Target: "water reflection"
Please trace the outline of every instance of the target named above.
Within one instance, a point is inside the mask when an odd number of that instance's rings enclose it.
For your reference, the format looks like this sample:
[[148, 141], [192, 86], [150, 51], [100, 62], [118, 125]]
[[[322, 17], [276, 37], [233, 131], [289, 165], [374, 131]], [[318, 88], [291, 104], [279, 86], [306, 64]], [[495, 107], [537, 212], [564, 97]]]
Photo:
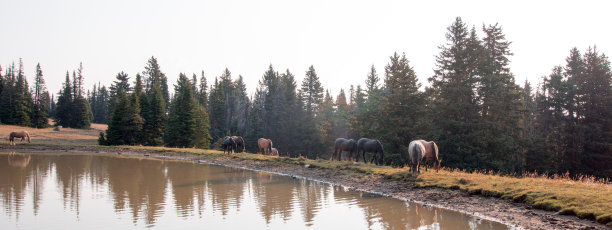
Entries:
[[311, 227], [315, 229], [337, 228], [341, 223], [344, 228], [369, 229], [506, 229], [504, 225], [477, 219], [457, 213], [400, 201], [372, 194], [352, 191], [345, 188], [312, 181], [224, 167], [174, 161], [110, 156], [66, 154], [52, 154], [0, 153], [0, 198], [3, 210], [0, 214], [0, 225], [13, 228], [48, 227], [54, 225], [45, 225], [47, 220], [52, 223], [62, 220], [62, 229], [88, 227], [125, 228], [127, 224], [137, 228], [165, 228], [206, 226], [210, 228], [225, 228], [250, 227], [255, 229], [302, 228]]

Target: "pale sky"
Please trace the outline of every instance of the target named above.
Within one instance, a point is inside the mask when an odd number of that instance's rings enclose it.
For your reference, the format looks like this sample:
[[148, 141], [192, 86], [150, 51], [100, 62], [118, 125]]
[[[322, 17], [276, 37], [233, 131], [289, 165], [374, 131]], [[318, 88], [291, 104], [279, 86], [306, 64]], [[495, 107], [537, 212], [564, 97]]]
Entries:
[[428, 85], [427, 78], [432, 76], [439, 45], [445, 44], [446, 29], [458, 15], [470, 26], [474, 25], [480, 33], [482, 25], [499, 23], [511, 44], [511, 70], [521, 86], [526, 78], [535, 86], [541, 76], [549, 74], [555, 65], [564, 65], [570, 49], [576, 47], [583, 52], [590, 46], [596, 45], [599, 51], [609, 55], [612, 50], [612, 4], [607, 1], [331, 1], [164, 1], [142, 0], [138, 1], [116, 0], [95, 1], [77, 0], [0, 0], [0, 64], [4, 70], [11, 63], [23, 59], [26, 74], [32, 86], [36, 63], [41, 63], [49, 92], [57, 94], [68, 70], [75, 70], [83, 61], [86, 89], [98, 82], [109, 86], [118, 72], [125, 71], [133, 81], [136, 73], [141, 72], [150, 56], [156, 56], [163, 71], [169, 78], [169, 85], [174, 85], [180, 72], [199, 75], [203, 69], [210, 84], [227, 66], [234, 78], [243, 75], [250, 94], [257, 87], [257, 83], [270, 64], [281, 73], [288, 68], [295, 76], [299, 86], [309, 66], [313, 64], [324, 87], [336, 94], [342, 88], [348, 91], [349, 85], [363, 85], [370, 66], [374, 65], [382, 80], [384, 68], [393, 52], [405, 53], [423, 85]]

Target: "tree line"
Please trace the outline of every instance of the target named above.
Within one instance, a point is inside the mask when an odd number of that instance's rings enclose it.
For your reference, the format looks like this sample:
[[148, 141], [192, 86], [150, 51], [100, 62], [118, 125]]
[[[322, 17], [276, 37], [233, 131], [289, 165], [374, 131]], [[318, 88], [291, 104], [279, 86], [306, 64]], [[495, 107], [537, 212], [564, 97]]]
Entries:
[[[190, 78], [181, 72], [171, 97], [168, 90], [167, 78], [154, 57], [149, 59], [143, 72], [136, 74], [132, 87], [127, 73], [119, 72], [110, 88], [97, 84], [87, 94], [87, 105], [69, 111], [83, 111], [91, 107], [90, 121], [109, 124], [108, 130], [100, 136], [100, 144], [161, 145], [181, 147], [218, 148], [223, 136], [236, 135], [245, 137], [248, 152], [257, 152], [256, 140], [260, 137], [270, 138], [283, 155], [313, 158], [330, 158], [335, 138], [344, 137], [357, 139], [363, 137], [379, 139], [384, 144], [386, 164], [400, 166], [407, 163], [407, 145], [414, 139], [435, 140], [438, 144], [443, 165], [470, 170], [493, 170], [509, 173], [526, 172], [588, 174], [604, 177], [612, 177], [612, 96], [610, 63], [607, 56], [590, 46], [583, 54], [576, 48], [571, 49], [564, 65], [557, 66], [534, 87], [527, 81], [520, 87], [509, 67], [510, 46], [499, 24], [481, 26], [483, 37], [479, 37], [475, 26], [470, 27], [458, 17], [446, 30], [446, 44], [440, 45], [433, 74], [428, 80], [429, 86], [423, 88], [405, 54], [393, 53], [380, 76], [374, 66], [369, 67], [363, 85], [348, 86], [348, 92], [343, 89], [334, 97], [322, 85], [314, 67], [310, 65], [300, 85], [291, 70], [277, 71], [271, 64], [262, 75], [253, 95], [248, 95], [242, 75], [234, 77], [228, 68], [209, 85], [203, 72]], [[72, 89], [68, 74], [55, 109], [55, 119], [61, 121], [63, 114], [59, 101], [69, 98], [76, 107], [80, 102], [82, 76], [80, 67], [76, 75], [74, 71]], [[4, 97], [5, 85], [21, 90], [8, 90], [20, 97], [30, 97], [21, 85], [20, 72], [13, 67], [6, 71], [0, 96]], [[26, 103], [13, 103], [11, 108], [34, 107]], [[15, 118], [29, 112], [16, 112], [6, 116]], [[52, 108], [54, 103], [51, 99], [44, 108]], [[33, 123], [22, 122], [13, 124], [28, 125]], [[3, 109], [1, 121], [6, 123]], [[73, 124], [85, 124], [75, 120]]]

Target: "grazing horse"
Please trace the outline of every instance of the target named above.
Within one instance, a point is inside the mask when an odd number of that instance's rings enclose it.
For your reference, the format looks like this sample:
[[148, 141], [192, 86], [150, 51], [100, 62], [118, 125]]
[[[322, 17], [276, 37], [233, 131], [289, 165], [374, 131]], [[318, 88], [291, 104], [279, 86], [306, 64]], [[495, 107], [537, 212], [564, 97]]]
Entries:
[[349, 153], [348, 157], [350, 161], [353, 157], [354, 158], [356, 159], [357, 151], [357, 143], [356, 141], [352, 139], [339, 138], [335, 140], [334, 151], [334, 152], [331, 159], [329, 160], [333, 160], [335, 159], [339, 161], [343, 160], [342, 159], [342, 154], [345, 150]]
[[269, 139], [263, 138], [259, 138], [257, 142], [258, 144], [258, 154], [263, 148], [264, 152], [262, 152], [266, 155], [270, 154], [270, 153], [272, 149], [273, 145], [272, 141]]
[[222, 148], [223, 146], [224, 154], [227, 149], [228, 154], [232, 153], [232, 149], [235, 153], [236, 148], [236, 144], [232, 138], [228, 136], [227, 135], [224, 139]]
[[245, 140], [240, 136], [231, 136], [231, 138], [232, 138], [234, 142], [236, 147], [242, 147], [242, 150], [239, 152], [245, 152]]
[[438, 148], [435, 142], [431, 141], [428, 142], [424, 140], [416, 140], [418, 141], [424, 146], [425, 150], [424, 154], [423, 152], [423, 157], [425, 158], [425, 162], [426, 172], [428, 167], [427, 163], [429, 159], [433, 159], [433, 168], [438, 172], [440, 165], [441, 160], [439, 159], [438, 154], [439, 153]]
[[423, 157], [426, 150], [425, 151], [425, 146], [419, 141], [411, 141], [408, 148], [408, 151], [410, 159], [410, 171], [414, 177], [416, 173], [420, 173], [420, 168], [419, 170], [420, 163]]
[[21, 138], [21, 142], [23, 142], [26, 137], [29, 144], [30, 142], [31, 144], [31, 140], [28, 132], [26, 131], [23, 131], [19, 132], [11, 132], [9, 135], [9, 144], [11, 145], [15, 145], [14, 139], [17, 138]]
[[279, 153], [277, 149], [275, 148], [271, 148], [271, 155], [275, 156], [279, 156]]
[[358, 162], [358, 156], [362, 151], [362, 157], [364, 161], [364, 163], [367, 162], [365, 158], [365, 154], [366, 152], [370, 152], [374, 153], [374, 155], [371, 160], [370, 163], [375, 162], [377, 166], [378, 165], [382, 165], [384, 162], [384, 152], [382, 144], [377, 140], [376, 139], [360, 138], [357, 142], [357, 151], [356, 162]]

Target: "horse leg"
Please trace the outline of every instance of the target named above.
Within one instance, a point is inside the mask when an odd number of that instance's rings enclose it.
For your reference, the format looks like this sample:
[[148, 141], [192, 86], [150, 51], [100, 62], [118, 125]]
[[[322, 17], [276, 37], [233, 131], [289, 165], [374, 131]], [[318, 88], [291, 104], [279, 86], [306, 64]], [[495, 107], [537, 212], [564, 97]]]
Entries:
[[[365, 165], [367, 162], [365, 158], [365, 149], [362, 155], [363, 161]], [[359, 152], [358, 153], [359, 155]]]

